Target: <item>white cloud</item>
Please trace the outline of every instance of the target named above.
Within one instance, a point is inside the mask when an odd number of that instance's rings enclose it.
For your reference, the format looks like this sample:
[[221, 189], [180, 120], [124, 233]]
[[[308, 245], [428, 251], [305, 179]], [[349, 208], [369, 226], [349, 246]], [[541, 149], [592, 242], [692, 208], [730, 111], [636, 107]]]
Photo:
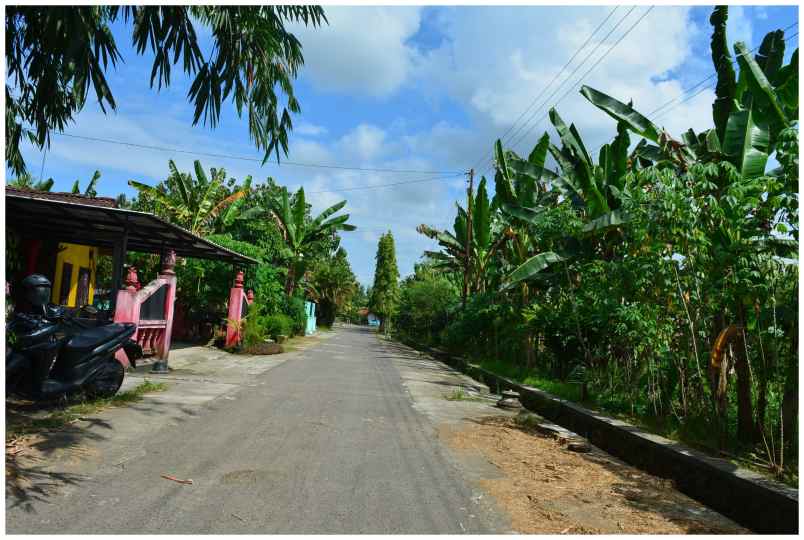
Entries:
[[326, 127], [305, 122], [303, 122], [293, 127], [293, 132], [300, 135], [311, 136], [316, 136], [325, 135], [328, 131]]
[[376, 96], [387, 96], [399, 88], [408, 79], [417, 52], [405, 43], [418, 30], [420, 22], [420, 7], [328, 7], [324, 8], [330, 24], [317, 28], [310, 28], [299, 25], [293, 26], [293, 31], [303, 44], [304, 65], [303, 73], [310, 76], [318, 86], [331, 90], [356, 92]]
[[363, 162], [372, 160], [380, 156], [388, 150], [386, 143], [386, 132], [382, 129], [376, 126], [368, 124], [360, 124], [343, 136], [339, 142], [340, 147], [346, 155], [352, 156]]

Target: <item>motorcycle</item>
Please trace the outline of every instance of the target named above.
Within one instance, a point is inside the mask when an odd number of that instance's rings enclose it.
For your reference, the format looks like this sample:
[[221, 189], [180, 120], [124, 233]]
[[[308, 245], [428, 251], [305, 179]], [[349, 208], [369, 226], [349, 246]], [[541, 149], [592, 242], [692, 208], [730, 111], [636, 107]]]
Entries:
[[[110, 397], [117, 393], [125, 377], [125, 369], [114, 355], [121, 347], [133, 366], [143, 355], [141, 346], [130, 338], [137, 329], [134, 323], [107, 323], [101, 319], [93, 320], [76, 316], [70, 309], [48, 303], [51, 293], [51, 283], [43, 275], [33, 274], [22, 280], [24, 296], [30, 306], [29, 312], [16, 312], [6, 327], [7, 336], [12, 336], [12, 342], [6, 346], [6, 394], [18, 394], [36, 400], [50, 399], [82, 392], [91, 397]], [[78, 313], [92, 313], [92, 306], [84, 306]]]

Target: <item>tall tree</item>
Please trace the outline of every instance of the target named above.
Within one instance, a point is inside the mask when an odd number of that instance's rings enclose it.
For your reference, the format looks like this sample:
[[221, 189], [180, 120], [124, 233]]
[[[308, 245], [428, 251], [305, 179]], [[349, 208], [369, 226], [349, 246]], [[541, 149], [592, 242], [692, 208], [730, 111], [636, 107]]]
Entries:
[[271, 197], [268, 201], [268, 208], [255, 208], [244, 215], [247, 217], [258, 216], [267, 212], [277, 225], [285, 242], [290, 261], [286, 282], [286, 294], [291, 297], [299, 279], [304, 275], [308, 265], [309, 254], [316, 245], [328, 237], [334, 237], [338, 231], [354, 231], [356, 227], [348, 223], [349, 213], [331, 217], [346, 205], [346, 200], [342, 201], [326, 209], [314, 218], [310, 218], [308, 205], [302, 188], [291, 198], [286, 188], [282, 187], [278, 196]]
[[[206, 175], [199, 160], [194, 161], [195, 179], [191, 174], [180, 172], [171, 159], [169, 165], [171, 173], [167, 179], [156, 186], [151, 186], [131, 179], [128, 184], [138, 190], [140, 199], [149, 199], [142, 204], [152, 204], [155, 212], [163, 215], [171, 221], [197, 234], [208, 234], [214, 231], [215, 221], [219, 219], [224, 223], [232, 222], [238, 214], [243, 199], [250, 189], [251, 177], [247, 177], [243, 185], [231, 190], [226, 186], [226, 170], [214, 168], [210, 169], [210, 179]], [[235, 184], [230, 180], [229, 185]]]
[[[184, 73], [193, 80], [187, 95], [194, 108], [193, 126], [202, 122], [214, 128], [218, 124], [222, 103], [230, 98], [239, 116], [247, 110], [249, 135], [259, 150], [264, 150], [266, 161], [273, 151], [278, 159], [280, 147], [287, 154], [289, 132], [292, 128], [291, 114], [301, 110], [291, 85], [303, 63], [301, 43], [284, 27], [289, 22], [317, 26], [327, 21], [323, 9], [317, 6], [9, 6], [6, 12], [6, 165], [19, 175], [27, 169], [19, 147], [23, 136], [40, 149], [49, 144], [51, 130], [62, 131], [85, 106], [91, 84], [100, 110], [116, 110], [117, 105], [106, 77], [107, 70], [123, 60], [111, 31], [111, 26], [118, 21], [132, 24], [132, 42], [138, 54], [143, 55], [149, 49], [154, 56], [149, 83], [159, 89], [171, 85], [171, 68], [181, 60]], [[197, 30], [201, 26], [211, 34], [211, 44], [200, 43]]]
[[388, 332], [390, 321], [394, 314], [399, 300], [399, 273], [396, 260], [395, 245], [392, 233], [389, 231], [380, 238], [376, 258], [375, 276], [369, 306], [370, 310], [377, 314], [381, 320], [380, 331]]
[[318, 303], [320, 313], [319, 320], [322, 325], [331, 326], [335, 319], [336, 315], [341, 314], [348, 310], [348, 305], [357, 290], [357, 282], [349, 263], [346, 251], [342, 248], [338, 248], [334, 255], [320, 259], [313, 268], [308, 282], [308, 289], [310, 294]]

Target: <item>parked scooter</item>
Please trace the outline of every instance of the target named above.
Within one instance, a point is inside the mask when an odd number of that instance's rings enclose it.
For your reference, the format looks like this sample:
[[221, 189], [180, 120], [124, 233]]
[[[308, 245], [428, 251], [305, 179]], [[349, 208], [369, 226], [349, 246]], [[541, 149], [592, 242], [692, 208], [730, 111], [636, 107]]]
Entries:
[[82, 391], [92, 397], [111, 397], [119, 390], [125, 375], [124, 366], [115, 358], [115, 353], [122, 347], [133, 366], [137, 358], [142, 358], [142, 347], [130, 338], [136, 330], [136, 325], [129, 323], [117, 323], [89, 326], [65, 308], [47, 303], [51, 293], [51, 283], [43, 275], [33, 274], [24, 279], [22, 283], [25, 298], [30, 305], [30, 313], [16, 312], [6, 328], [7, 336], [11, 336], [12, 343], [7, 343], [6, 358], [6, 394], [16, 393], [33, 399], [50, 399]]

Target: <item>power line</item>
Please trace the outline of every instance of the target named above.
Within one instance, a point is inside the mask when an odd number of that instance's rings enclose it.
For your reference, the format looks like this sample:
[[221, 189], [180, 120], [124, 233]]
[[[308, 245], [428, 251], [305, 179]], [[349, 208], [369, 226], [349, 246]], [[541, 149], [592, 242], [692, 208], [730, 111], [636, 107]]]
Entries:
[[[503, 141], [524, 116], [529, 112], [537, 102], [564, 72], [581, 51], [587, 46], [600, 29], [619, 8], [619, 6], [615, 6], [598, 25], [588, 37], [584, 43], [579, 47], [561, 69], [546, 86], [543, 87], [541, 91], [526, 108], [500, 138]], [[471, 168], [475, 168], [488, 158], [484, 156], [479, 159]], [[511, 139], [518, 133], [522, 126], [521, 126], [511, 135]]]
[[[647, 116], [650, 117], [680, 99], [684, 95], [718, 75], [716, 71], [709, 76], [686, 89], [678, 96], [672, 99], [650, 112]], [[795, 22], [781, 30], [784, 32], [798, 25], [799, 23]], [[755, 52], [762, 46], [760, 45], [750, 50], [749, 53]], [[798, 35], [798, 33], [784, 39], [786, 41]], [[738, 63], [737, 58], [732, 63], [735, 67]]]
[[[59, 136], [96, 142], [100, 142], [144, 149], [176, 153], [245, 161], [262, 163], [263, 159], [244, 156], [204, 152], [191, 150], [163, 147], [95, 137], [55, 132], [54, 134]], [[288, 165], [292, 166], [356, 171], [366, 172], [412, 174], [463, 174], [456, 171], [436, 171], [401, 169], [356, 167], [327, 164], [320, 164], [285, 161], [277, 165]]]
[[[636, 6], [632, 6], [625, 15], [623, 15], [601, 40], [601, 41], [584, 59], [581, 63], [577, 65], [569, 75], [564, 80], [541, 104], [538, 108], [531, 113], [530, 117], [526, 120], [525, 125], [530, 124], [533, 119], [550, 101], [578, 71], [582, 67], [594, 56], [597, 51], [604, 43], [636, 8]], [[521, 135], [512, 145], [509, 141], [509, 146], [514, 147], [525, 137], [546, 117], [545, 113], [536, 123], [531, 125], [526, 132]], [[491, 170], [493, 163], [493, 158], [487, 162], [485, 170]], [[640, 18], [637, 22], [642, 21]], [[573, 87], [568, 90], [572, 91]], [[602, 58], [608, 53], [605, 53]], [[614, 46], [620, 42], [618, 41]], [[614, 47], [612, 46], [609, 51]]]
[[[667, 115], [672, 110], [690, 101], [705, 91], [715, 88], [706, 85], [694, 92], [681, 99], [684, 95], [699, 87], [716, 76], [716, 72], [696, 83], [688, 88], [680, 95], [651, 112], [647, 116], [651, 122], [655, 122]], [[800, 34], [797, 32], [783, 39], [786, 42], [793, 39]], [[794, 23], [783, 29], [785, 31], [793, 27], [798, 25], [798, 23]], [[602, 143], [593, 153], [598, 152], [606, 143]], [[760, 48], [761, 45], [750, 50], [749, 54], [754, 52]], [[676, 101], [678, 102], [666, 109], [664, 108]], [[737, 65], [738, 61], [735, 59], [731, 64]], [[665, 109], [657, 115], [653, 115], [658, 111], [662, 111], [660, 110]]]
[[366, 190], [383, 188], [410, 184], [430, 182], [434, 181], [445, 180], [461, 177], [465, 174], [464, 173], [458, 174], [454, 174], [447, 176], [440, 176], [392, 183], [363, 186], [359, 186], [348, 188], [310, 192], [307, 194], [335, 193], [344, 192]]
[[[556, 107], [574, 91], [579, 83], [585, 79], [608, 55], [612, 50], [618, 46], [649, 13], [653, 10], [655, 6], [650, 6], [603, 54], [598, 59], [584, 74], [580, 76], [554, 104], [553, 107]], [[513, 149], [520, 142], [550, 114], [546, 112], [537, 122], [532, 125], [526, 133], [525, 133], [515, 142], [511, 146]]]

